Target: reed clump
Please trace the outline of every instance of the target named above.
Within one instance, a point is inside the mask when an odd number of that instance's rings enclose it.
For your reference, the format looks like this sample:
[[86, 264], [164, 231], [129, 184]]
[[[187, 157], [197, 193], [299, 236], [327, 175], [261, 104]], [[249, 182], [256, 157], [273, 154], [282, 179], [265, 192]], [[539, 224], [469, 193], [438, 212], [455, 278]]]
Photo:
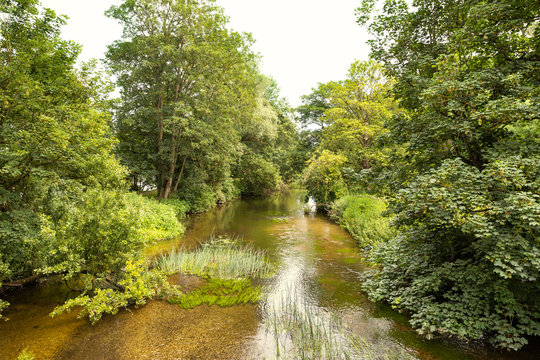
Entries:
[[281, 297], [267, 303], [265, 307], [266, 317], [265, 326], [267, 331], [273, 336], [275, 343], [275, 358], [280, 359], [296, 359], [345, 360], [352, 359], [375, 360], [411, 360], [415, 358], [405, 350], [392, 348], [381, 350], [355, 334], [346, 327], [340, 318], [329, 312], [319, 307], [290, 290], [282, 293]]
[[191, 251], [184, 249], [176, 249], [158, 259], [155, 265], [158, 269], [169, 275], [179, 273], [223, 279], [236, 279], [259, 278], [267, 277], [272, 274], [273, 270], [266, 252], [259, 250], [247, 245], [240, 245], [238, 240], [227, 237], [213, 236], [198, 249]]

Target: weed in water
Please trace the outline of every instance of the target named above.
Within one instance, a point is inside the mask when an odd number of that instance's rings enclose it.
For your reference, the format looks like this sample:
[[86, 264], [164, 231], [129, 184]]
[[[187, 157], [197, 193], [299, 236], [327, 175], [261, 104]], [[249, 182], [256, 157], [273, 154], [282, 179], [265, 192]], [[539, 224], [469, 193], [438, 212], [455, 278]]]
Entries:
[[261, 287], [253, 286], [250, 279], [228, 280], [215, 279], [209, 278], [207, 284], [191, 292], [168, 300], [172, 303], [176, 304], [185, 309], [190, 309], [203, 304], [225, 306], [230, 306], [249, 303], [255, 303], [259, 301], [261, 294]]
[[156, 267], [168, 274], [180, 273], [224, 279], [255, 278], [261, 278], [269, 276], [272, 272], [272, 266], [271, 266], [266, 252], [252, 248], [254, 247], [239, 244], [237, 240], [225, 237], [212, 237], [198, 249], [193, 251], [188, 251], [184, 249], [173, 250], [156, 261]]

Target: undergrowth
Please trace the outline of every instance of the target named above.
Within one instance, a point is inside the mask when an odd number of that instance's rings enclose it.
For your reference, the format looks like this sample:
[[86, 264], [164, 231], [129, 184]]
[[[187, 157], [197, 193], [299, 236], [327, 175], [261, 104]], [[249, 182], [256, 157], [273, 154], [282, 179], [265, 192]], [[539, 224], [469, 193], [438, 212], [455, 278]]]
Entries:
[[390, 225], [388, 217], [382, 216], [386, 208], [386, 202], [379, 198], [364, 194], [350, 195], [344, 196], [338, 199], [331, 204], [329, 215], [351, 234], [356, 241], [358, 241], [359, 245], [366, 248], [374, 248], [379, 242], [388, 240], [395, 235], [395, 231]]

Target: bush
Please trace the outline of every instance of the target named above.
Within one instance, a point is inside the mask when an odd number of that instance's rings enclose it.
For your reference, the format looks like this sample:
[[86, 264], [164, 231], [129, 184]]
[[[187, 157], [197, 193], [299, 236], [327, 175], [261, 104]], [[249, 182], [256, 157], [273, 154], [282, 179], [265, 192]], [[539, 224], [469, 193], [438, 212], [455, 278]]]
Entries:
[[147, 243], [157, 240], [177, 237], [183, 235], [184, 229], [179, 219], [185, 217], [186, 210], [188, 207], [187, 203], [176, 199], [170, 199], [159, 202], [154, 198], [149, 198], [140, 196], [134, 193], [131, 193], [126, 196], [130, 207], [138, 212], [139, 222], [139, 230]]
[[232, 178], [229, 178], [225, 179], [221, 186], [221, 191], [218, 192], [218, 203], [225, 203], [232, 200], [239, 198], [241, 194], [240, 190], [236, 185], [233, 179]]
[[323, 150], [319, 156], [314, 155], [308, 162], [308, 167], [304, 170], [302, 182], [307, 189], [309, 194], [313, 196], [318, 206], [328, 207], [331, 202], [347, 193], [347, 187], [343, 178], [342, 169], [347, 160], [343, 155], [335, 154], [327, 150]]
[[51, 314], [51, 316], [56, 316], [64, 312], [68, 312], [77, 307], [82, 308], [78, 315], [78, 319], [87, 316], [93, 325], [105, 314], [116, 314], [121, 307], [126, 307], [132, 305], [139, 306], [145, 304], [147, 300], [159, 295], [166, 297], [173, 296], [177, 297], [181, 295], [179, 291], [169, 285], [165, 276], [159, 272], [149, 270], [144, 262], [140, 260], [133, 262], [129, 260], [124, 268], [117, 284], [112, 288], [96, 289], [92, 291], [86, 292], [58, 307]]
[[[46, 273], [64, 273], [68, 279], [80, 273], [85, 273], [92, 277], [103, 278], [111, 274], [118, 274], [128, 260], [141, 257], [143, 249], [151, 240], [150, 233], [155, 231], [150, 224], [147, 203], [141, 198], [132, 195], [126, 196], [116, 191], [97, 189], [90, 189], [83, 193], [77, 203], [71, 204], [65, 209], [62, 216], [57, 219], [43, 217], [42, 236], [47, 239], [50, 249], [48, 256], [48, 266], [41, 270]], [[144, 226], [151, 227], [147, 230]]]
[[217, 193], [215, 189], [201, 180], [193, 178], [189, 178], [182, 181], [181, 191], [178, 191], [175, 196], [179, 199], [188, 203], [190, 207], [190, 212], [195, 213], [199, 213], [204, 212], [214, 207], [217, 202]]
[[162, 200], [161, 199], [161, 204], [164, 205], [168, 206], [173, 208], [176, 214], [176, 217], [181, 220], [185, 219], [187, 214], [190, 210], [190, 206], [188, 202], [172, 197], [174, 198], [170, 198]]
[[253, 153], [248, 153], [242, 157], [237, 174], [238, 187], [242, 195], [255, 196], [260, 196], [277, 191], [281, 182], [279, 172], [275, 165], [261, 156]]
[[493, 152], [483, 171], [466, 164], [459, 159], [447, 160], [438, 168], [422, 176], [400, 192], [392, 205], [401, 234], [379, 245], [372, 258], [379, 266], [368, 278], [365, 286], [372, 300], [385, 300], [395, 307], [412, 313], [411, 324], [429, 338], [438, 333], [472, 339], [480, 339], [486, 336], [496, 346], [508, 349], [518, 349], [527, 343], [526, 336], [540, 335], [540, 252], [538, 244], [540, 229], [540, 157], [532, 155], [528, 158]]
[[371, 248], [376, 246], [379, 242], [388, 240], [395, 235], [395, 231], [390, 227], [390, 219], [382, 215], [386, 208], [386, 202], [379, 198], [367, 195], [348, 195], [338, 199], [331, 204], [329, 215], [341, 224], [358, 242], [363, 247]]
[[42, 270], [47, 273], [66, 273], [70, 276], [82, 272], [101, 278], [107, 274], [118, 274], [129, 260], [141, 258], [143, 250], [155, 240], [180, 236], [184, 229], [177, 219], [175, 209], [152, 199], [145, 198], [135, 194], [124, 194], [114, 191], [99, 189], [88, 189], [81, 197], [78, 202], [66, 208], [61, 218], [52, 220], [43, 216], [42, 235], [50, 246], [48, 265]]

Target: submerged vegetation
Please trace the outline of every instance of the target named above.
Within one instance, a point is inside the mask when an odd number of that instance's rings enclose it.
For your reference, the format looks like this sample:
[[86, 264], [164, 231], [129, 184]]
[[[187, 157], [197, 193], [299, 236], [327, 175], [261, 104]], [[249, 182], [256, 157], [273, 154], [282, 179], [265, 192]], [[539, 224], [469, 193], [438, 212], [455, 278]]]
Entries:
[[415, 359], [408, 352], [403, 349], [386, 344], [384, 348], [379, 348], [374, 344], [369, 343], [349, 329], [338, 316], [313, 304], [311, 300], [300, 296], [295, 288], [290, 288], [279, 294], [278, 298], [269, 298], [265, 300], [264, 310], [265, 314], [265, 329], [274, 340], [275, 346], [275, 356], [279, 359], [310, 359], [333, 360], [343, 359], [390, 360], [398, 360]]
[[229, 306], [248, 303], [255, 303], [261, 298], [261, 288], [252, 284], [252, 279], [258, 279], [266, 277], [272, 274], [273, 268], [265, 252], [244, 245], [240, 245], [238, 240], [226, 237], [212, 236], [199, 248], [192, 251], [181, 249], [172, 251], [156, 261], [156, 268], [169, 275], [179, 273], [198, 276], [207, 278], [207, 283], [200, 287], [188, 293], [170, 298], [169, 302], [177, 304], [186, 309], [192, 308], [204, 303], [210, 305]]
[[207, 283], [196, 289], [188, 293], [170, 298], [169, 303], [177, 304], [184, 309], [190, 309], [202, 304], [223, 306], [223, 307], [249, 303], [257, 303], [261, 297], [261, 288], [253, 285], [251, 279], [229, 279], [225, 280], [221, 279], [209, 278]]

